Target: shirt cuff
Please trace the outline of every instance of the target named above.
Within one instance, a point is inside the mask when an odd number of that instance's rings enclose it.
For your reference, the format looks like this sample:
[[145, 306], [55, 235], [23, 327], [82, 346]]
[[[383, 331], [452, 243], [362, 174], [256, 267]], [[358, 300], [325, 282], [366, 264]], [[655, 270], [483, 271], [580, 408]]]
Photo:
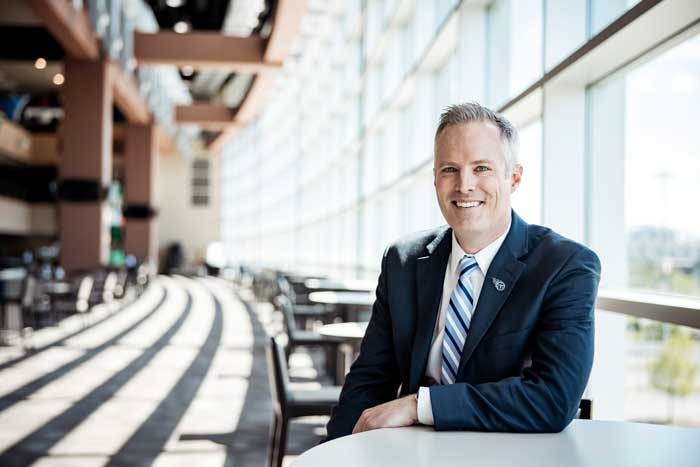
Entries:
[[418, 392], [417, 409], [417, 415], [419, 423], [425, 425], [434, 425], [434, 419], [432, 409], [429, 387], [420, 387]]

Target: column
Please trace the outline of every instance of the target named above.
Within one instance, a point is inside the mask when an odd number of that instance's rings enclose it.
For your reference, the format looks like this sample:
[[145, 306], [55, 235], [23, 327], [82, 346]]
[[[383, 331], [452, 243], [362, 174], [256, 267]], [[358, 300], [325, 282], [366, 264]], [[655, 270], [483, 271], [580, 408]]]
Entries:
[[105, 200], [106, 188], [112, 178], [112, 90], [107, 61], [87, 62], [67, 60], [65, 64], [64, 107], [63, 148], [59, 165], [59, 215], [60, 263], [68, 271], [94, 270], [108, 263], [110, 235], [109, 226], [109, 211]]
[[155, 202], [157, 159], [157, 139], [154, 125], [127, 125], [125, 143], [125, 188], [124, 195], [125, 207], [124, 214], [126, 222], [125, 235], [125, 252], [134, 256], [140, 260], [151, 259], [157, 261], [157, 241], [155, 219]]

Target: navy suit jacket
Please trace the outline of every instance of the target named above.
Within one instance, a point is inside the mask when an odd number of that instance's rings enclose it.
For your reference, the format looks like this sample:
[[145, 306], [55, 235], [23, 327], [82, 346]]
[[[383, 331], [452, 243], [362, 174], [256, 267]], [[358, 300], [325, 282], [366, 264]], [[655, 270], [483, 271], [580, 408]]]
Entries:
[[[436, 430], [465, 430], [519, 432], [557, 432], [563, 430], [575, 415], [592, 366], [594, 341], [594, 307], [600, 275], [600, 261], [591, 250], [544, 227], [527, 224], [513, 211], [511, 227], [487, 272], [463, 351], [455, 384], [431, 386], [430, 393]], [[357, 358], [347, 376], [338, 405], [334, 407], [328, 426], [328, 440], [350, 434], [363, 410], [417, 391], [423, 379], [440, 303], [447, 262], [451, 251], [451, 229], [444, 226], [436, 230], [420, 232], [397, 242], [385, 250], [371, 318]]]

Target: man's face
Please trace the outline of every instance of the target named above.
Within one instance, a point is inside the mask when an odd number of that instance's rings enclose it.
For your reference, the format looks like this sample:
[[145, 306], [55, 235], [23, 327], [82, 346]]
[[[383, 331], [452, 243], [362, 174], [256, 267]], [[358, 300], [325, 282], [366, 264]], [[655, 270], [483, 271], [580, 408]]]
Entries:
[[453, 228], [462, 247], [469, 253], [474, 253], [489, 244], [505, 231], [510, 218], [510, 195], [519, 185], [522, 173], [522, 167], [518, 165], [508, 174], [503, 144], [498, 127], [490, 122], [471, 122], [466, 124], [450, 125], [441, 132], [435, 143], [434, 183], [440, 208], [448, 224]]

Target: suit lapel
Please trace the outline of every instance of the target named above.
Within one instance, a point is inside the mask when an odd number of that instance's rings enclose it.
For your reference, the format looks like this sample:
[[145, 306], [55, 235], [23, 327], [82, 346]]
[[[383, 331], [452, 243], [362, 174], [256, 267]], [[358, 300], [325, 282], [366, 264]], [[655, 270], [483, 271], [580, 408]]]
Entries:
[[473, 352], [495, 319], [513, 289], [525, 266], [523, 262], [517, 260], [527, 253], [527, 225], [516, 213], [512, 212], [511, 228], [502, 245], [491, 264], [485, 276], [484, 281], [470, 326], [469, 332], [461, 356], [458, 374], [462, 371]]
[[426, 247], [429, 255], [417, 258], [416, 263], [417, 318], [416, 330], [413, 343], [410, 376], [410, 383], [409, 388], [411, 392], [415, 392], [424, 373], [432, 339], [439, 308], [447, 262], [451, 251], [452, 233], [451, 229], [447, 228], [438, 233], [435, 239]]

